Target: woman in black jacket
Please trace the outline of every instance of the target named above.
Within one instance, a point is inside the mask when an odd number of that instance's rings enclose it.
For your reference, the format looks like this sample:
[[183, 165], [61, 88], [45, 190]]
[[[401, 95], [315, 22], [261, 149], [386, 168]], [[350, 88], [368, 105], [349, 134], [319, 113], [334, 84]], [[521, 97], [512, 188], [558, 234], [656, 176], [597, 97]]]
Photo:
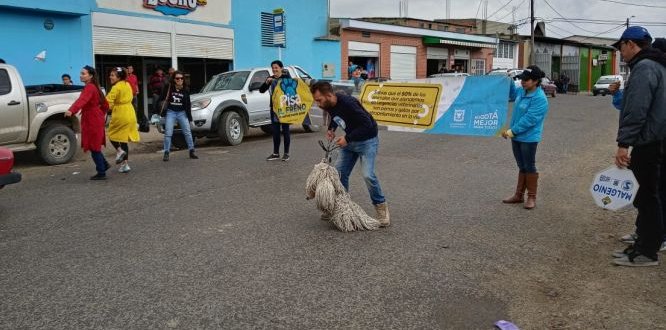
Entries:
[[185, 138], [189, 151], [189, 157], [192, 159], [199, 159], [195, 153], [194, 145], [190, 125], [192, 121], [190, 94], [184, 80], [184, 75], [181, 71], [176, 71], [171, 75], [169, 83], [163, 90], [160, 99], [165, 101], [161, 115], [166, 117], [164, 144], [164, 152], [163, 161], [168, 161], [175, 121], [177, 121]]
[[[279, 78], [282, 78], [284, 66], [281, 61], [276, 60], [271, 63], [271, 66], [273, 76], [269, 77], [260, 88], [260, 92], [263, 93], [269, 91], [271, 95], [271, 100], [270, 104], [273, 144], [273, 152], [267, 159], [267, 161], [280, 160], [285, 161], [289, 161], [290, 135], [290, 129], [289, 124], [281, 124], [273, 109], [272, 96], [278, 82]], [[279, 153], [281, 134], [284, 136], [284, 153], [282, 158], [280, 158]]]

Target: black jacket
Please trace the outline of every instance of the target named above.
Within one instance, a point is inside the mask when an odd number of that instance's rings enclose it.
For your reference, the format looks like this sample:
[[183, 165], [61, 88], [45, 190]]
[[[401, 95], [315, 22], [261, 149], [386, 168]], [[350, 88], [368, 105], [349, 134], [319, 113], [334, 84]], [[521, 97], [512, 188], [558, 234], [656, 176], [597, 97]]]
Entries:
[[666, 55], [660, 51], [652, 48], [648, 48], [640, 51], [628, 64], [631, 69], [631, 73], [625, 85], [617, 138], [618, 146], [623, 147], [646, 145], [666, 139]]
[[355, 98], [346, 94], [336, 93], [337, 99], [337, 104], [332, 108], [327, 110], [332, 119], [328, 129], [333, 131], [339, 126], [336, 122], [336, 117], [342, 119], [345, 125], [344, 129], [346, 133], [346, 139], [348, 142], [359, 141], [364, 141], [378, 136], [378, 127], [376, 122], [370, 113], [364, 109], [360, 102]]

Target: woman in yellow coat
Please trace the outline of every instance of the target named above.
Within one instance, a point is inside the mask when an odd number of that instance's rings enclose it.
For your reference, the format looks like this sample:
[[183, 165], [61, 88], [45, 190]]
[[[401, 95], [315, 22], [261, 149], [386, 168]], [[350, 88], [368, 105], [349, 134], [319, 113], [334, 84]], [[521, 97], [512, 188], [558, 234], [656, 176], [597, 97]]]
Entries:
[[128, 164], [128, 142], [137, 142], [140, 140], [135, 111], [132, 104], [133, 96], [132, 86], [126, 81], [127, 75], [123, 68], [117, 67], [112, 70], [109, 77], [112, 85], [112, 87], [106, 98], [112, 113], [107, 134], [112, 144], [117, 151], [116, 160], [116, 164], [122, 164], [118, 171], [122, 173], [127, 173], [131, 170]]

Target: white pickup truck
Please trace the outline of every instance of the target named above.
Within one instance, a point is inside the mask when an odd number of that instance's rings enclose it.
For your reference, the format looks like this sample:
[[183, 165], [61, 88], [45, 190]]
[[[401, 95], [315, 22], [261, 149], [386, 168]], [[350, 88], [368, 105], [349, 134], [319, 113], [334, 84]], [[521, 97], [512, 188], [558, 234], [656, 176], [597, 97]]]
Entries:
[[55, 84], [28, 86], [24, 86], [21, 77], [15, 67], [7, 64], [0, 64], [0, 146], [4, 146], [14, 151], [37, 150], [38, 154], [43, 161], [51, 165], [67, 163], [73, 158], [78, 148], [78, 143], [75, 133], [80, 131], [79, 119], [75, 117], [65, 118], [64, 114], [79, 96], [83, 86], [70, 86]]
[[[259, 88], [272, 73], [269, 67], [226, 72], [213, 76], [200, 93], [191, 95], [192, 114], [193, 120], [192, 133], [195, 138], [206, 137], [219, 137], [225, 145], [239, 145], [250, 127], [258, 127], [267, 133], [271, 133], [270, 108], [270, 96], [268, 92], [260, 93]], [[285, 66], [292, 77], [298, 77], [309, 84], [313, 79], [308, 73], [298, 66]], [[174, 131], [173, 144], [179, 148], [185, 147], [185, 142], [177, 126]], [[312, 131], [310, 119], [308, 116], [302, 125], [307, 132]], [[164, 117], [158, 127], [160, 132], [164, 132]]]

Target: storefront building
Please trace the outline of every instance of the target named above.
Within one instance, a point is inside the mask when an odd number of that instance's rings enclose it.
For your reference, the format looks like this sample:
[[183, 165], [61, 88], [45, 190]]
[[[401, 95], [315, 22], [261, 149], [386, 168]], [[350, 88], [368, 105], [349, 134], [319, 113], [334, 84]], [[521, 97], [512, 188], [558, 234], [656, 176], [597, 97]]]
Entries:
[[92, 35], [89, 27], [91, 23], [91, 0], [50, 1], [24, 0], [5, 0], [0, 3], [0, 37], [2, 43], [0, 50], [0, 58], [18, 69], [26, 85], [53, 83], [60, 83], [62, 74], [69, 74], [76, 84], [79, 80], [79, 69], [87, 64], [92, 64], [92, 52], [91, 45]]
[[[366, 70], [369, 78], [383, 78], [396, 80], [424, 78], [433, 74], [450, 71], [481, 75], [490, 69], [492, 65], [492, 55], [497, 45], [497, 39], [490, 37], [387, 24], [382, 24], [352, 19], [339, 19], [336, 23], [339, 31], [341, 42], [341, 62], [346, 64], [350, 61]], [[341, 75], [348, 80], [347, 64], [341, 71]]]

